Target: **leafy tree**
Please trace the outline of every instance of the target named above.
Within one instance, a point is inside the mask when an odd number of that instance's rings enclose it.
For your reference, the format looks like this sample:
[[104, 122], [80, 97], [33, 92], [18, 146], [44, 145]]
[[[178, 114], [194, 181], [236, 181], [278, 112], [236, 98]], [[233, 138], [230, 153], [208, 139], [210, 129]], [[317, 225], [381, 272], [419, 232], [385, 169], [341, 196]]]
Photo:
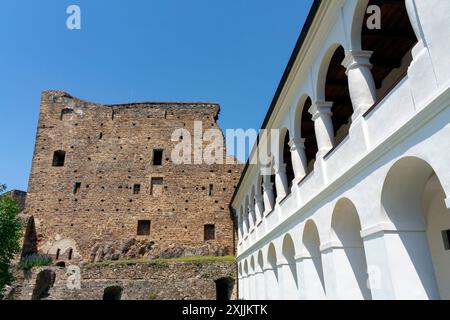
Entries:
[[0, 184], [0, 298], [2, 297], [2, 293], [5, 285], [10, 284], [13, 279], [11, 274], [9, 271], [10, 262], [19, 251], [20, 249], [20, 243], [22, 224], [17, 215], [18, 211], [17, 205], [15, 200], [5, 194], [6, 186]]

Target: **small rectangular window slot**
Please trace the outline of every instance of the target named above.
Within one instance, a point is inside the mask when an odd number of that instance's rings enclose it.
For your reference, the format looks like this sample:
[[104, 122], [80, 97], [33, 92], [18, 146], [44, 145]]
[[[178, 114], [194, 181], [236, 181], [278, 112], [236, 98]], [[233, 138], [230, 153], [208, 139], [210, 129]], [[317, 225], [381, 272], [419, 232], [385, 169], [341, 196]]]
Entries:
[[138, 223], [137, 231], [137, 235], [143, 236], [148, 235], [150, 235], [151, 220], [139, 220]]
[[73, 194], [77, 194], [80, 193], [81, 189], [81, 184], [80, 182], [76, 182], [74, 185], [73, 192]]

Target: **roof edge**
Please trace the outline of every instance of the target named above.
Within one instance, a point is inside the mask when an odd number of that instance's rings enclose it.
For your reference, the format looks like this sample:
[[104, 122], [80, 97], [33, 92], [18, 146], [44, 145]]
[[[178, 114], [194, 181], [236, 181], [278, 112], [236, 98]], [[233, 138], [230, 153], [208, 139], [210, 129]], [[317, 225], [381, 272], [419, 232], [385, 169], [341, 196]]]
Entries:
[[[324, 0], [314, 0], [310, 10], [301, 31], [298, 39], [283, 74], [267, 113], [265, 117], [262, 125], [261, 130], [265, 129], [271, 117], [280, 96], [294, 65], [297, 58], [302, 48], [320, 6]], [[230, 202], [230, 209], [236, 197], [239, 189], [249, 168], [249, 159], [248, 159], [241, 175], [240, 179], [234, 192]], [[257, 141], [253, 147], [251, 154], [253, 153], [255, 148], [259, 145], [260, 134], [258, 133]]]

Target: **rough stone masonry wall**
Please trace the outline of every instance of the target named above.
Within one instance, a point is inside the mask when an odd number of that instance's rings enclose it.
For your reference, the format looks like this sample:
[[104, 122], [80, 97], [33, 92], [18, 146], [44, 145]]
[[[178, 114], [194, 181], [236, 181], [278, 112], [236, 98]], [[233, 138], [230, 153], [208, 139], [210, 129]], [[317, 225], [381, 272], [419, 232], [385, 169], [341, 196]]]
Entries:
[[[54, 274], [54, 283], [52, 280], [47, 293], [38, 299], [55, 300], [102, 300], [105, 289], [112, 286], [120, 286], [123, 290], [121, 300], [216, 300], [216, 280], [229, 277], [234, 279], [235, 265], [231, 262], [193, 263], [177, 263], [156, 263], [125, 265], [85, 265], [81, 267], [81, 289], [69, 289], [66, 283], [72, 283], [70, 278], [71, 274], [65, 268], [51, 267], [44, 267], [34, 268], [29, 273], [25, 274], [21, 271], [16, 271], [22, 274], [22, 287], [11, 295], [10, 299], [14, 294], [14, 299], [30, 300], [35, 292], [38, 276], [42, 271], [49, 270]], [[236, 285], [234, 284], [232, 290], [231, 299], [236, 299]], [[42, 287], [48, 284], [41, 283]]]
[[[203, 129], [218, 128], [217, 121], [219, 105], [206, 103], [145, 103], [122, 105], [99, 105], [74, 98], [62, 91], [47, 91], [42, 94], [40, 114], [25, 212], [35, 219], [39, 250], [54, 257], [59, 253], [58, 260], [68, 260], [71, 249], [71, 260], [94, 261], [125, 258], [156, 257], [167, 258], [186, 255], [225, 255], [233, 253], [233, 224], [228, 205], [242, 169], [242, 165], [174, 165], [171, 160], [172, 148], [178, 143], [170, 140], [175, 129], [183, 128], [194, 134], [194, 121], [202, 121]], [[149, 236], [137, 236], [137, 220], [151, 220], [151, 230]], [[64, 167], [52, 167], [53, 153], [58, 150], [66, 151]], [[158, 195], [151, 194], [151, 178], [163, 178], [163, 193]], [[152, 149], [164, 149], [162, 166], [152, 166]], [[215, 240], [204, 242], [204, 228], [206, 224], [215, 224]], [[133, 194], [133, 184], [141, 184], [140, 194]], [[78, 181], [81, 185], [79, 193], [74, 194], [74, 185]], [[209, 196], [210, 183], [214, 189]]]

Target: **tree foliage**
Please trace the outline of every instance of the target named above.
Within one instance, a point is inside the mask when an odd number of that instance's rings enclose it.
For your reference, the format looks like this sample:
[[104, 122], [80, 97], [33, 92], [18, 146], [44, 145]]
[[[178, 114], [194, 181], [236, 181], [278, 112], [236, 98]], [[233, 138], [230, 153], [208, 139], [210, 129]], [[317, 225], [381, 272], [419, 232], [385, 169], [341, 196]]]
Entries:
[[6, 189], [6, 185], [0, 185], [0, 297], [5, 285], [9, 284], [12, 280], [12, 276], [9, 271], [10, 262], [20, 250], [20, 243], [22, 224], [17, 215], [18, 211], [16, 201], [4, 193]]

